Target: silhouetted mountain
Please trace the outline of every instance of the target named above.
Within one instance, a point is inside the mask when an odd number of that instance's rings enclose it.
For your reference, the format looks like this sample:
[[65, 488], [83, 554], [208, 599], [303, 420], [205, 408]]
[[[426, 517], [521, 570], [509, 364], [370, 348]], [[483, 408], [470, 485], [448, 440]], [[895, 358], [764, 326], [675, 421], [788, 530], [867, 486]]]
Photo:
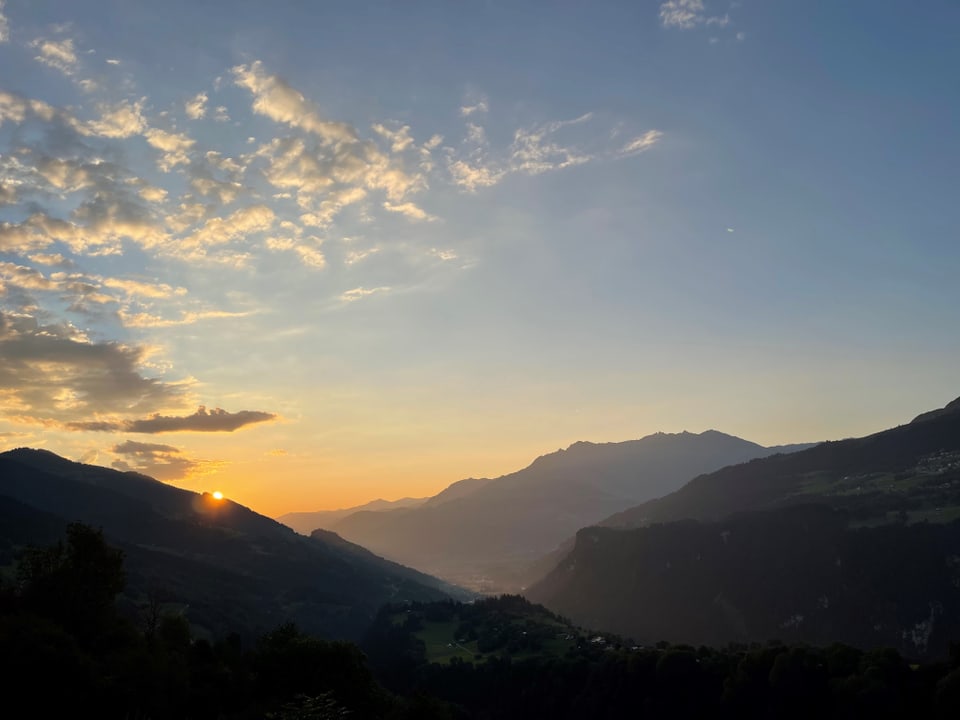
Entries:
[[235, 503], [183, 490], [138, 474], [75, 463], [45, 451], [20, 449], [0, 454], [0, 544], [8, 557], [16, 545], [49, 541], [62, 533], [67, 522], [78, 521], [102, 527], [109, 541], [124, 549], [129, 580], [126, 601], [134, 605], [145, 602], [148, 595], [186, 607], [189, 620], [217, 634], [244, 629], [252, 633], [291, 619], [310, 631], [334, 637], [357, 638], [384, 602], [440, 599], [457, 590], [421, 573], [383, 559], [332, 534], [302, 537], [283, 525]]
[[640, 500], [664, 495], [699, 473], [769, 454], [762, 446], [712, 430], [699, 434], [655, 434], [636, 441], [599, 444], [580, 442], [539, 458], [523, 470], [491, 480], [463, 480], [421, 506], [387, 512], [359, 512], [348, 516], [332, 526], [339, 534], [378, 553], [468, 587], [486, 590], [508, 590], [522, 586], [526, 567], [580, 529]]
[[960, 506], [960, 402], [956, 400], [940, 410], [924, 413], [911, 423], [864, 437], [824, 443], [799, 452], [775, 455], [697, 477], [676, 492], [631, 508], [604, 520], [601, 525], [613, 527], [633, 527], [688, 518], [717, 519], [734, 512], [769, 509], [791, 504], [819, 502], [845, 510], [858, 522], [883, 522], [900, 519], [903, 513], [910, 520], [948, 520], [960, 516], [960, 511], [954, 516], [944, 515], [945, 508]]
[[574, 549], [553, 571], [526, 591], [529, 597], [579, 623], [648, 640], [720, 644], [733, 640], [841, 641], [864, 646], [891, 645], [913, 655], [944, 652], [949, 638], [960, 635], [960, 516], [960, 418], [956, 402], [915, 422], [863, 438], [826, 443], [789, 455], [777, 455], [699, 476], [676, 492], [607, 518], [603, 525], [579, 531]]
[[309, 535], [316, 529], [328, 529], [341, 519], [356, 512], [368, 510], [373, 511], [384, 511], [408, 507], [412, 507], [423, 504], [429, 498], [403, 498], [398, 500], [392, 501], [377, 499], [359, 506], [334, 510], [306, 512], [291, 512], [278, 517], [277, 521], [293, 529], [300, 534]]

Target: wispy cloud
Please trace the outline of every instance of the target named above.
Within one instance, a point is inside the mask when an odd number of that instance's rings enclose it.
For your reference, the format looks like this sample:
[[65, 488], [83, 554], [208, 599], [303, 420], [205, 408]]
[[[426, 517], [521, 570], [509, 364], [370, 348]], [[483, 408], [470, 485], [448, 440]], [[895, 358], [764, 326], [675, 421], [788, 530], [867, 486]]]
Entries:
[[383, 207], [388, 211], [401, 214], [413, 220], [422, 221], [432, 221], [437, 219], [436, 216], [431, 215], [418, 206], [411, 202], [393, 204], [389, 202], [384, 202]]
[[488, 100], [484, 95], [474, 102], [465, 104], [460, 107], [460, 115], [464, 117], [470, 116], [476, 113], [486, 113], [489, 109]]
[[562, 128], [587, 122], [592, 118], [592, 113], [587, 113], [575, 119], [563, 121], [556, 121], [530, 129], [518, 129], [515, 133], [510, 156], [512, 170], [534, 175], [553, 170], [557, 170], [591, 161], [592, 156], [573, 147], [563, 145], [553, 140], [552, 136]]
[[341, 301], [349, 303], [375, 294], [389, 292], [392, 288], [384, 286], [371, 288], [357, 287], [342, 293], [340, 297]]
[[208, 95], [204, 92], [200, 92], [185, 103], [185, 114], [191, 119], [196, 120], [201, 119], [206, 115], [207, 109]]
[[495, 185], [511, 174], [537, 175], [582, 165], [601, 158], [631, 156], [651, 147], [664, 135], [660, 130], [650, 130], [620, 148], [603, 147], [598, 141], [599, 133], [578, 132], [580, 140], [560, 140], [565, 130], [589, 125], [594, 118], [593, 113], [589, 112], [573, 119], [553, 121], [515, 130], [509, 147], [498, 151], [492, 148], [484, 128], [472, 122], [466, 122], [466, 136], [460, 149], [447, 148], [447, 169], [454, 184], [470, 193]]
[[68, 38], [58, 40], [39, 38], [30, 43], [31, 47], [37, 50], [39, 54], [34, 59], [69, 76], [73, 75], [76, 70], [78, 59], [74, 47], [72, 39]]
[[5, 43], [9, 41], [10, 33], [8, 20], [4, 13], [5, 5], [5, 0], [0, 0], [0, 43]]
[[443, 261], [450, 261], [458, 258], [457, 253], [449, 249], [430, 248], [429, 254]]
[[164, 317], [146, 313], [131, 313], [121, 310], [118, 314], [124, 327], [133, 328], [164, 328], [191, 325], [201, 321], [213, 319], [235, 319], [249, 316], [251, 312], [235, 312], [219, 310], [193, 311], [183, 311], [179, 313], [179, 317], [173, 318]]
[[661, 3], [659, 10], [659, 15], [662, 25], [667, 28], [673, 28], [683, 30], [689, 30], [699, 26], [704, 26], [722, 28], [728, 26], [731, 22], [730, 14], [716, 15], [709, 14], [704, 0], [667, 0]]
[[392, 129], [381, 123], [372, 125], [372, 129], [379, 135], [388, 140], [391, 144], [391, 152], [396, 153], [400, 153], [408, 149], [414, 144], [414, 140], [410, 133], [410, 126], [405, 125], [395, 129]]
[[314, 134], [327, 144], [357, 141], [358, 137], [355, 129], [346, 123], [324, 120], [317, 109], [299, 92], [278, 77], [267, 73], [264, 69], [262, 62], [258, 60], [248, 66], [242, 65], [234, 67], [232, 71], [236, 85], [248, 90], [254, 96], [253, 107], [254, 111], [275, 121], [305, 130]]
[[633, 139], [622, 146], [617, 152], [618, 155], [623, 157], [638, 154], [650, 149], [662, 139], [663, 133], [658, 130], [650, 130]]

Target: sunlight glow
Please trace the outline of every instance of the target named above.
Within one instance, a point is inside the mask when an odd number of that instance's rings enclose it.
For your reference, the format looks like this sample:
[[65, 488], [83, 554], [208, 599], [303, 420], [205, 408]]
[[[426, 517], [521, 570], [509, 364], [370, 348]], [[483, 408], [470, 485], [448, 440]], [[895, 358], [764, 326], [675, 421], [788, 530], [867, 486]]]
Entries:
[[212, 497], [216, 500], [222, 500], [224, 496], [222, 492], [220, 491], [215, 491], [212, 493]]

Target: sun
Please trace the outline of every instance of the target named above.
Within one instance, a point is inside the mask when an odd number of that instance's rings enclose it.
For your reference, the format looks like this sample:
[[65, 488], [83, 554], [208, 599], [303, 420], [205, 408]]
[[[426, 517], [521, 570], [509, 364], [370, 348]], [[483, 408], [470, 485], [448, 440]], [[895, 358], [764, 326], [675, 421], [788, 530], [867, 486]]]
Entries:
[[222, 500], [224, 496], [222, 492], [218, 490], [212, 493], [212, 497], [216, 500]]

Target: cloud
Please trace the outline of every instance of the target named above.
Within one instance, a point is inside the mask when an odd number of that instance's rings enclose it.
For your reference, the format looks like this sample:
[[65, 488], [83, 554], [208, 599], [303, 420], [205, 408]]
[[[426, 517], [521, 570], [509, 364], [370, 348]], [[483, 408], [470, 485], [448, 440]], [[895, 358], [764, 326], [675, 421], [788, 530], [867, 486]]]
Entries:
[[666, 27], [676, 27], [680, 29], [689, 29], [704, 21], [705, 8], [702, 0], [668, 0], [661, 4], [659, 13], [662, 24]]
[[48, 122], [63, 114], [58, 111], [44, 101], [32, 99], [28, 99], [18, 95], [0, 90], [0, 126], [7, 121], [17, 124], [22, 123], [28, 117], [37, 117]]
[[105, 254], [120, 252], [122, 239], [129, 239], [146, 248], [158, 246], [167, 240], [167, 235], [154, 220], [150, 211], [121, 196], [112, 196], [107, 193], [98, 193], [94, 198], [84, 203], [74, 211], [72, 221], [61, 220], [39, 212], [32, 215], [20, 223], [0, 222], [0, 251], [23, 253], [48, 247], [56, 241], [67, 245], [74, 253]]
[[103, 432], [122, 432], [146, 434], [157, 434], [175, 432], [232, 432], [247, 426], [277, 419], [277, 415], [273, 413], [245, 410], [232, 413], [219, 408], [209, 410], [201, 405], [194, 414], [183, 416], [165, 416], [157, 414], [144, 419], [95, 421], [80, 421], [68, 423], [67, 427], [72, 430]]
[[208, 95], [204, 92], [200, 92], [185, 103], [185, 111], [187, 116], [191, 119], [195, 120], [202, 119], [205, 115], [207, 111], [206, 105], [208, 101]]
[[314, 134], [327, 144], [346, 142], [355, 142], [358, 138], [356, 132], [349, 124], [324, 120], [320, 115], [316, 107], [307, 101], [302, 94], [277, 76], [269, 75], [265, 72], [261, 61], [255, 61], [250, 66], [241, 65], [234, 67], [232, 71], [236, 85], [246, 89], [254, 96], [253, 110], [275, 121], [305, 130]]
[[153, 128], [145, 131], [144, 135], [151, 146], [161, 151], [162, 155], [158, 161], [158, 167], [165, 172], [169, 172], [175, 166], [189, 163], [188, 153], [196, 143], [184, 133], [175, 133]]
[[467, 117], [476, 113], [484, 113], [488, 112], [488, 101], [486, 97], [482, 97], [473, 104], [466, 104], [460, 107], [460, 115], [463, 117]]
[[431, 215], [413, 203], [409, 202], [397, 204], [392, 204], [384, 201], [383, 206], [388, 211], [401, 214], [413, 220], [422, 221], [433, 221], [437, 219], [436, 216]]
[[[81, 273], [56, 272], [47, 277], [37, 270], [7, 262], [0, 262], [0, 283], [8, 293], [12, 288], [21, 291], [47, 291], [59, 293], [61, 298], [70, 302], [70, 310], [77, 312], [89, 312], [89, 303], [102, 304], [117, 302], [117, 299], [103, 292], [98, 278], [87, 276]], [[29, 306], [35, 304], [32, 297], [20, 294], [20, 306]]]
[[430, 248], [429, 254], [443, 261], [450, 261], [458, 258], [458, 255], [453, 251], [434, 248]]
[[37, 270], [10, 262], [0, 262], [0, 278], [6, 284], [25, 289], [40, 290], [49, 290], [58, 288], [56, 284]]
[[595, 158], [595, 154], [556, 141], [553, 136], [564, 128], [586, 123], [592, 119], [592, 112], [570, 120], [555, 121], [532, 127], [517, 129], [505, 157], [498, 160], [489, 158], [489, 144], [483, 127], [468, 122], [466, 126], [467, 134], [465, 143], [474, 147], [464, 156], [459, 156], [448, 148], [448, 170], [455, 185], [469, 192], [495, 185], [507, 176], [514, 173], [534, 175], [587, 163]]
[[164, 201], [168, 194], [168, 190], [154, 186], [146, 185], [139, 190], [140, 197], [151, 203], [159, 203]]
[[520, 129], [516, 131], [511, 149], [511, 169], [533, 175], [589, 162], [593, 157], [569, 147], [565, 147], [548, 139], [561, 128], [589, 121], [592, 117], [592, 113], [587, 113], [577, 118], [566, 121], [556, 121], [528, 130]]
[[72, 39], [67, 38], [59, 41], [40, 38], [30, 43], [30, 47], [37, 49], [39, 53], [35, 59], [45, 65], [52, 67], [69, 76], [74, 74], [78, 61]]
[[383, 137], [391, 143], [391, 152], [395, 153], [399, 153], [409, 148], [415, 143], [410, 133], [410, 127], [405, 125], [395, 130], [389, 128], [382, 124], [375, 124], [371, 127], [377, 134]]
[[659, 142], [664, 135], [661, 131], [653, 129], [646, 132], [623, 145], [616, 153], [621, 157], [639, 154], [651, 148]]
[[[595, 116], [591, 111], [574, 118], [549, 122], [516, 129], [510, 146], [501, 150], [492, 148], [483, 127], [471, 122], [466, 123], [466, 137], [459, 148], [444, 147], [447, 169], [454, 185], [469, 193], [497, 184], [512, 174], [536, 175], [578, 166], [604, 158], [608, 159], [638, 154], [650, 148], [662, 138], [663, 134], [660, 130], [650, 130], [617, 148], [603, 147], [620, 134], [619, 126], [607, 134], [605, 142], [598, 135], [573, 128], [589, 125]], [[581, 138], [576, 142], [559, 139], [563, 135]]]
[[[300, 221], [318, 227], [328, 226], [343, 209], [362, 200], [371, 192], [382, 192], [392, 204], [402, 203], [409, 195], [425, 188], [427, 182], [419, 173], [407, 171], [397, 155], [414, 146], [408, 126], [393, 127], [380, 123], [373, 124], [373, 132], [390, 142], [390, 152], [384, 152], [376, 142], [363, 139], [351, 124], [323, 119], [316, 107], [299, 92], [277, 77], [266, 73], [258, 60], [249, 66], [238, 66], [233, 69], [235, 83], [251, 92], [253, 97], [252, 110], [305, 134], [275, 138], [259, 147], [252, 157], [268, 182], [280, 191], [293, 191], [303, 214]], [[430, 151], [420, 147], [421, 154]]]
[[107, 64], [116, 66], [121, 64], [121, 61], [118, 59], [112, 58], [108, 58], [104, 60], [106, 64]]
[[3, 12], [5, 4], [5, 0], [0, 0], [0, 43], [5, 43], [9, 41], [10, 34], [9, 31], [9, 23], [7, 18]]
[[469, 192], [474, 192], [478, 189], [495, 185], [506, 176], [507, 171], [493, 167], [486, 166], [482, 164], [461, 159], [450, 163], [448, 169], [455, 184]]
[[66, 160], [58, 158], [41, 158], [36, 165], [36, 170], [48, 183], [59, 191], [74, 192], [93, 185], [94, 180], [89, 168], [74, 160]]
[[723, 28], [730, 24], [731, 20], [728, 14], [720, 16], [708, 15], [704, 0], [667, 0], [661, 3], [659, 10], [659, 15], [662, 25], [667, 28], [674, 28], [682, 30], [689, 30], [701, 25]]
[[214, 310], [206, 311], [182, 311], [180, 317], [175, 319], [161, 317], [147, 313], [137, 313], [131, 314], [121, 310], [118, 315], [124, 327], [133, 328], [162, 328], [189, 325], [203, 320], [214, 319], [225, 319], [247, 317], [251, 312], [235, 312]]
[[344, 302], [352, 302], [374, 294], [390, 291], [391, 287], [379, 287], [370, 288], [358, 287], [347, 291], [341, 294], [340, 300]]
[[123, 456], [112, 463], [113, 468], [123, 471], [136, 471], [164, 481], [178, 480], [212, 471], [224, 465], [222, 461], [195, 460], [184, 456], [179, 449], [169, 445], [126, 441], [110, 448], [112, 453]]
[[180, 243], [183, 248], [194, 250], [198, 250], [202, 253], [207, 247], [226, 244], [246, 237], [251, 234], [267, 230], [272, 226], [275, 218], [274, 210], [263, 204], [242, 208], [225, 217], [215, 217], [208, 220], [198, 229]]
[[33, 315], [0, 310], [0, 392], [5, 392], [25, 414], [38, 419], [68, 422], [87, 418], [94, 414], [119, 414], [155, 412], [165, 407], [180, 405], [186, 389], [184, 385], [144, 376], [141, 370], [149, 353], [149, 348], [115, 342], [96, 342], [70, 324], [43, 324]]
[[302, 229], [289, 221], [283, 221], [279, 224], [281, 230], [288, 234], [284, 237], [268, 237], [265, 244], [268, 249], [275, 251], [290, 251], [298, 255], [304, 264], [315, 269], [323, 269], [326, 265], [326, 259], [320, 248], [323, 243], [322, 239], [311, 235], [304, 239]]
[[353, 265], [380, 251], [380, 249], [375, 247], [363, 250], [349, 251], [344, 258], [344, 263], [347, 265]]
[[36, 253], [29, 256], [29, 259], [35, 263], [43, 265], [56, 266], [68, 266], [72, 263], [61, 254], [57, 253], [50, 254], [42, 253]]
[[142, 113], [143, 99], [136, 102], [122, 101], [113, 105], [101, 104], [98, 108], [100, 115], [99, 120], [77, 125], [77, 129], [83, 134], [100, 136], [106, 138], [121, 139], [142, 133], [146, 127], [146, 122]]

